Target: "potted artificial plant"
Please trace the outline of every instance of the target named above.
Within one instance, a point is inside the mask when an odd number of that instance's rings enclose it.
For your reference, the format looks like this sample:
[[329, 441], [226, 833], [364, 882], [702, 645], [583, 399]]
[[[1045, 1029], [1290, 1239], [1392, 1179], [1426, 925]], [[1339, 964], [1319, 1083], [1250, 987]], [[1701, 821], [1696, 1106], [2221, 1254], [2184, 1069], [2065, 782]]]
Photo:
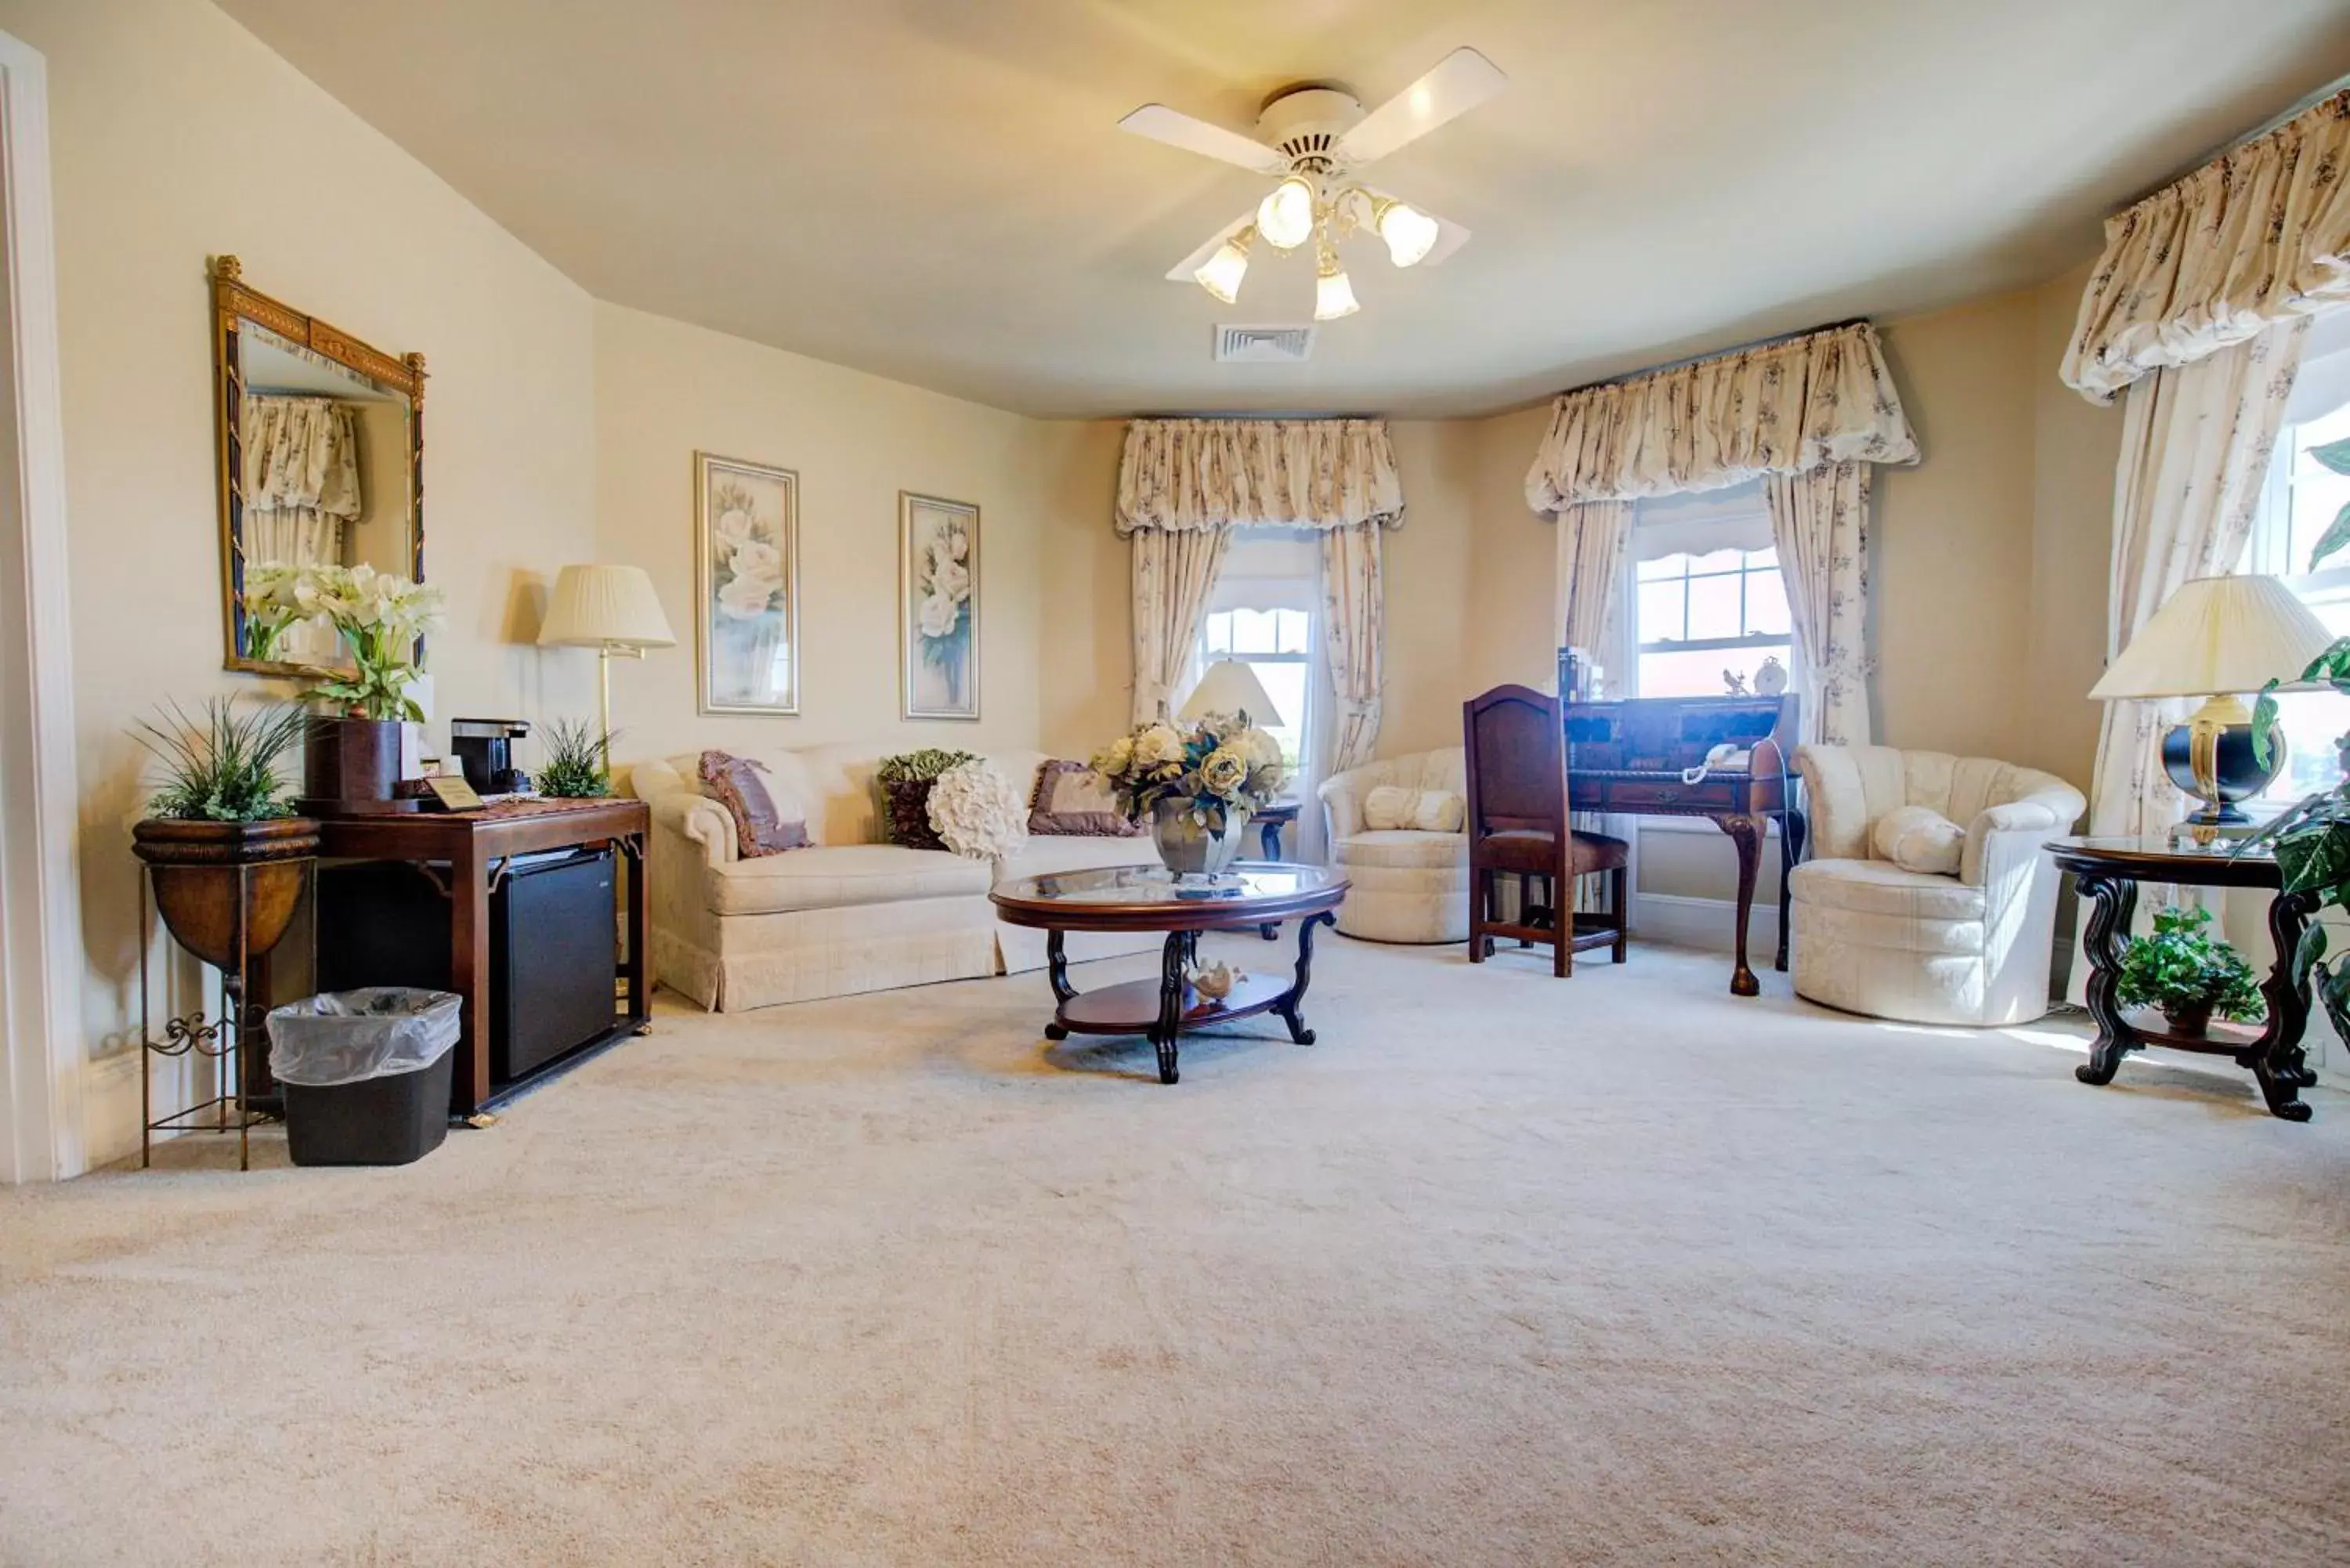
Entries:
[[612, 736], [599, 734], [584, 722], [558, 718], [546, 727], [542, 737], [545, 757], [534, 779], [540, 796], [558, 798], [601, 798], [611, 794], [611, 782], [604, 763]]
[[[172, 704], [165, 724], [140, 722], [140, 740], [165, 765], [161, 786], [149, 802], [150, 816], [133, 826], [134, 853], [149, 866], [157, 910], [177, 941], [204, 962], [234, 976], [240, 961], [269, 951], [284, 935], [302, 891], [302, 862], [315, 855], [320, 839], [317, 824], [291, 813], [279, 765], [306, 724], [300, 708], [239, 711], [232, 699], [213, 699], [198, 721]], [[244, 921], [241, 954], [239, 933], [240, 882]]]
[[2202, 1037], [2213, 1015], [2251, 1023], [2265, 1016], [2265, 1004], [2251, 966], [2230, 945], [2206, 933], [2210, 914], [2202, 908], [2173, 907], [2157, 911], [2153, 934], [2132, 939], [2125, 951], [2116, 993], [2125, 1006], [2150, 1006], [2159, 1010], [2177, 1034]]
[[326, 670], [303, 699], [327, 709], [312, 714], [305, 740], [305, 808], [317, 811], [359, 814], [402, 809], [408, 803], [396, 802], [404, 722], [425, 717], [406, 689], [419, 675], [420, 640], [440, 616], [441, 590], [369, 566], [311, 566], [297, 568], [272, 564], [247, 568], [244, 607], [256, 645], [274, 647], [286, 627], [301, 619], [315, 619], [333, 628], [349, 654], [350, 668]]

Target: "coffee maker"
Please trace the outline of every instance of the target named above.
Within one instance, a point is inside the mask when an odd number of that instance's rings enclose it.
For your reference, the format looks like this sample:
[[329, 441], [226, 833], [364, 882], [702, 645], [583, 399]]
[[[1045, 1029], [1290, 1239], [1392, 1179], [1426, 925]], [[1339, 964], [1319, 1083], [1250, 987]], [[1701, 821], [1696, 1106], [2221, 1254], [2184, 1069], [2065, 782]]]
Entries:
[[459, 761], [464, 777], [476, 792], [484, 795], [513, 794], [529, 787], [529, 776], [513, 765], [512, 742], [528, 736], [531, 727], [527, 722], [512, 720], [453, 719], [451, 723], [451, 749]]

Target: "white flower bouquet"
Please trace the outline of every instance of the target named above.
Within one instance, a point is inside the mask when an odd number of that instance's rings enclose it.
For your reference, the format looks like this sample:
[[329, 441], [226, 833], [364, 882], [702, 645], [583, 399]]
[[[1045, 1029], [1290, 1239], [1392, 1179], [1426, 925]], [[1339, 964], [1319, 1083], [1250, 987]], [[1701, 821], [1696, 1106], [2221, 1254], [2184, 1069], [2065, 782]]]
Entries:
[[756, 621], [775, 607], [784, 588], [784, 560], [779, 544], [761, 535], [764, 530], [755, 516], [755, 501], [746, 487], [731, 481], [720, 485], [712, 500], [716, 521], [712, 528], [713, 583], [719, 613], [733, 620]]
[[244, 605], [247, 618], [249, 651], [257, 659], [275, 659], [288, 628], [311, 620], [333, 628], [348, 649], [355, 668], [348, 677], [335, 671], [303, 695], [306, 700], [338, 702], [348, 716], [369, 719], [422, 719], [421, 709], [405, 691], [419, 672], [415, 660], [417, 641], [439, 621], [444, 599], [441, 590], [365, 565], [295, 566], [274, 562], [248, 565], [244, 576]]
[[944, 672], [951, 703], [962, 701], [960, 685], [972, 633], [971, 597], [973, 584], [969, 560], [971, 544], [967, 521], [958, 518], [945, 522], [923, 548], [915, 572], [915, 590], [919, 594], [918, 628], [925, 663]]
[[1121, 809], [1132, 822], [1164, 815], [1160, 808], [1167, 805], [1204, 831], [1221, 836], [1276, 797], [1288, 778], [1278, 741], [1241, 714], [1216, 714], [1183, 727], [1163, 722], [1140, 726], [1098, 751], [1090, 765], [1112, 784]]

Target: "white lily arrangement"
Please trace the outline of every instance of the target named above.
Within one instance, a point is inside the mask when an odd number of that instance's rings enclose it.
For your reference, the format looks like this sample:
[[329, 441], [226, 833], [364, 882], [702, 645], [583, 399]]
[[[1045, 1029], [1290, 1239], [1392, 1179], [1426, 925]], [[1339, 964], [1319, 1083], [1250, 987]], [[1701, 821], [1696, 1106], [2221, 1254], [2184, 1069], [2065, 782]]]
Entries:
[[274, 659], [288, 628], [307, 620], [332, 628], [350, 652], [354, 670], [348, 677], [333, 671], [303, 695], [305, 700], [340, 703], [348, 716], [376, 720], [423, 719], [421, 709], [405, 691], [418, 675], [417, 641], [439, 622], [445, 599], [442, 590], [363, 564], [352, 566], [269, 562], [251, 564], [245, 568], [244, 599], [250, 654], [256, 659]]

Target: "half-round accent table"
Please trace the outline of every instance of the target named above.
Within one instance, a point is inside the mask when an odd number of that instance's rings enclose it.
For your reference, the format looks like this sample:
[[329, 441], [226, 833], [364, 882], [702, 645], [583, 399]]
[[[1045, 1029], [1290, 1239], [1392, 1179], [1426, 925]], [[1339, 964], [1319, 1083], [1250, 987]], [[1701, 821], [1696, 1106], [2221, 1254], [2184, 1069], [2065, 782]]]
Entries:
[[[1000, 884], [991, 895], [1001, 920], [1047, 931], [1048, 977], [1058, 1006], [1045, 1035], [1056, 1042], [1073, 1033], [1146, 1036], [1156, 1048], [1160, 1082], [1179, 1082], [1178, 1039], [1181, 1033], [1269, 1012], [1278, 1014], [1299, 1044], [1313, 1044], [1315, 1035], [1303, 1022], [1302, 1004], [1310, 979], [1314, 929], [1332, 923], [1350, 884], [1322, 867], [1243, 861], [1218, 877], [1182, 879], [1159, 867], [1108, 867], [1015, 879]], [[1201, 930], [1251, 930], [1294, 919], [1298, 924], [1298, 952], [1292, 978], [1244, 975], [1228, 996], [1214, 1000], [1199, 995], [1186, 978]], [[1068, 981], [1063, 934], [1069, 931], [1165, 931], [1160, 976], [1079, 993]]]

